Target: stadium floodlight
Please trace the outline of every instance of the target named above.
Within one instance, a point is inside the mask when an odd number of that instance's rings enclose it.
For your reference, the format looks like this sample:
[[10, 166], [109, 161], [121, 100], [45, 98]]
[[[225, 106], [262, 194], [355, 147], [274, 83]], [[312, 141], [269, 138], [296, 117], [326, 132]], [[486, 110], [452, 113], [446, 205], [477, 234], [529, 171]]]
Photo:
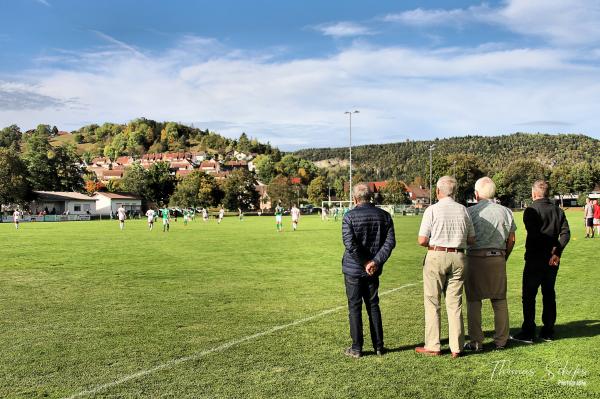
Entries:
[[355, 110], [353, 111], [349, 111], [343, 112], [349, 116], [349, 200], [352, 201], [352, 114], [357, 114], [361, 111]]
[[429, 188], [430, 188], [429, 199], [429, 205], [432, 205], [432, 153], [435, 149], [435, 144], [431, 144], [429, 148], [429, 153], [430, 169]]

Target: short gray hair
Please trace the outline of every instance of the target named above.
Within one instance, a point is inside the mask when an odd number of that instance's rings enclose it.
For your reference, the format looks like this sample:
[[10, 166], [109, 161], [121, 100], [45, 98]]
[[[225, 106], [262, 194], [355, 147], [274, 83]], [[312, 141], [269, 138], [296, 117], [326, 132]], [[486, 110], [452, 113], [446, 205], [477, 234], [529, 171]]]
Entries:
[[490, 199], [494, 198], [496, 191], [496, 186], [493, 180], [487, 176], [481, 178], [476, 181], [474, 188], [481, 198], [486, 199]]
[[450, 176], [443, 176], [438, 179], [436, 186], [439, 191], [446, 196], [450, 197], [454, 197], [456, 190], [457, 186], [457, 182], [455, 178]]
[[532, 192], [536, 193], [537, 195], [542, 197], [544, 198], [548, 198], [549, 196], [549, 183], [544, 180], [538, 180], [533, 183], [532, 188]]
[[368, 184], [362, 182], [355, 185], [352, 192], [353, 193], [353, 197], [355, 198], [360, 202], [369, 202], [371, 198], [372, 193], [370, 189]]

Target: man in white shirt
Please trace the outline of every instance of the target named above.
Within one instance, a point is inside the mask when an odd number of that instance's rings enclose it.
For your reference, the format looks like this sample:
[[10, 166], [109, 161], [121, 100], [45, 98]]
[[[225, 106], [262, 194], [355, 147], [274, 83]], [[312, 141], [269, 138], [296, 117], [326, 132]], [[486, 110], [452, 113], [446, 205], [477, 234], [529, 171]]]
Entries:
[[21, 216], [21, 212], [17, 209], [13, 212], [13, 218], [15, 226], [15, 227], [18, 231], [19, 227], [19, 221]]
[[153, 230], [153, 226], [155, 215], [155, 211], [151, 209], [148, 209], [146, 213], [149, 230], [151, 231]]
[[223, 207], [221, 207], [219, 211], [218, 221], [219, 225], [224, 217], [224, 215], [225, 211]]
[[117, 213], [121, 230], [124, 230], [126, 215], [126, 211], [122, 206], [118, 208]]
[[300, 214], [300, 209], [295, 206], [294, 204], [290, 211], [291, 216], [292, 220], [293, 231], [296, 231], [299, 220]]
[[203, 207], [202, 212], [203, 221], [206, 222], [208, 221], [208, 212], [206, 208], [204, 208]]
[[444, 294], [448, 319], [449, 337], [449, 344], [453, 358], [460, 357], [464, 344], [464, 329], [462, 307], [462, 299], [464, 276], [467, 263], [467, 258], [465, 253], [467, 246], [475, 244], [475, 233], [473, 224], [466, 208], [452, 199], [456, 192], [457, 182], [455, 178], [448, 176], [442, 176], [436, 184], [436, 194], [439, 202], [427, 208], [423, 216], [418, 236], [418, 243], [428, 249], [423, 268], [424, 303], [425, 315], [425, 346], [416, 348], [417, 353], [432, 356], [437, 356], [441, 355], [440, 340], [440, 296]]

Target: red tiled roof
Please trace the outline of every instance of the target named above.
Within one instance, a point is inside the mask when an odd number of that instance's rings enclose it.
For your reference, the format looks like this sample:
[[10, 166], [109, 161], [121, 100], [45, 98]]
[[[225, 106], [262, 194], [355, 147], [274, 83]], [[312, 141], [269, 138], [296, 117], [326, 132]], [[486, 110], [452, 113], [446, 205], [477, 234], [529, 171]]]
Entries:
[[190, 169], [187, 169], [183, 170], [177, 170], [176, 172], [176, 176], [186, 176], [194, 172], [195, 171]]
[[411, 194], [411, 199], [424, 198], [429, 198], [429, 189], [425, 188], [415, 185], [411, 185], [407, 187], [408, 192]]
[[209, 161], [203, 161], [200, 166], [202, 168], [216, 168], [218, 164], [216, 161], [211, 160]]
[[116, 161], [117, 163], [123, 165], [127, 165], [132, 162], [130, 161], [132, 160], [131, 157], [127, 156], [121, 156], [116, 159]]
[[230, 166], [234, 167], [239, 166], [239, 167], [243, 166], [247, 166], [247, 161], [228, 161], [227, 163], [226, 161], [226, 166]]
[[106, 170], [102, 172], [102, 175], [105, 177], [122, 177], [124, 173], [124, 170]]
[[182, 161], [171, 162], [170, 165], [171, 168], [180, 168], [178, 169], [184, 168], [188, 168], [191, 166], [190, 162], [184, 160]]

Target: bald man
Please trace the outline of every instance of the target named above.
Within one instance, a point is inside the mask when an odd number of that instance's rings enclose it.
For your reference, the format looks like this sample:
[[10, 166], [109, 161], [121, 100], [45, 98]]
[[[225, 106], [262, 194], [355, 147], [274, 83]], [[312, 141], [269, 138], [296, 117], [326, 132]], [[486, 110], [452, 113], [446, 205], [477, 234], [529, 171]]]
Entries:
[[515, 236], [516, 226], [511, 210], [493, 201], [497, 187], [490, 177], [483, 177], [475, 183], [475, 196], [477, 204], [467, 209], [474, 226], [476, 242], [468, 247], [468, 266], [465, 278], [465, 290], [467, 299], [468, 319], [468, 331], [470, 342], [465, 345], [465, 350], [478, 351], [482, 350], [484, 335], [482, 329], [481, 311], [483, 299], [490, 299], [494, 313], [495, 330], [494, 341], [496, 349], [503, 349], [506, 345], [509, 335], [509, 318], [506, 295], [507, 291], [507, 285], [506, 262], [515, 244]]

